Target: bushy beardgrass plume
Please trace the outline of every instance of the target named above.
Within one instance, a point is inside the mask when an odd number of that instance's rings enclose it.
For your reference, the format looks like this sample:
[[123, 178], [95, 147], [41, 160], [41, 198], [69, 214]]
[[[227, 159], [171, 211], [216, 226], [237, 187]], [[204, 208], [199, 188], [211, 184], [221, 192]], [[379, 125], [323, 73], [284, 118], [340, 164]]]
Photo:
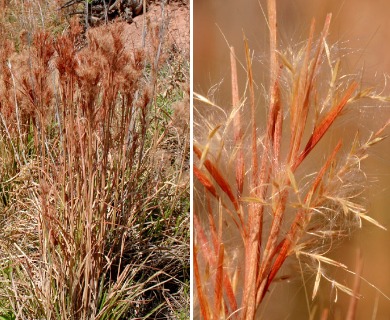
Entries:
[[[140, 319], [176, 314], [186, 317], [189, 312], [189, 231], [189, 198], [188, 167], [189, 141], [187, 59], [167, 42], [168, 19], [162, 10], [161, 20], [149, 22], [144, 31], [148, 34], [144, 47], [134, 48], [135, 39], [124, 22], [116, 21], [98, 28], [91, 28], [85, 33], [77, 18], [63, 24], [61, 32], [56, 32], [42, 26], [45, 17], [58, 11], [43, 11], [41, 24], [27, 32], [27, 41], [18, 43], [12, 36], [16, 25], [16, 1], [3, 3], [0, 14], [0, 154], [0, 319]], [[43, 1], [20, 1], [19, 11], [26, 7], [44, 9]], [[21, 15], [24, 19], [42, 17], [27, 10]]]

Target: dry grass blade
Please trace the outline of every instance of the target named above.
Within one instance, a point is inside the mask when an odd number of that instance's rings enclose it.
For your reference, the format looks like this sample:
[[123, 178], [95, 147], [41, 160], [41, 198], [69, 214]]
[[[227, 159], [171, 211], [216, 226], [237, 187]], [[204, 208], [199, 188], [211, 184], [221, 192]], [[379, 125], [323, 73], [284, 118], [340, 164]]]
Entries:
[[199, 300], [199, 304], [201, 309], [202, 318], [206, 320], [210, 319], [209, 310], [207, 299], [204, 293], [203, 292], [202, 282], [203, 282], [200, 275], [197, 258], [196, 249], [194, 249], [194, 258], [193, 263], [194, 277], [196, 282], [197, 294], [197, 299]]
[[[238, 197], [240, 197], [242, 193], [243, 189], [244, 177], [245, 172], [244, 157], [242, 148], [243, 138], [241, 123], [241, 110], [238, 85], [236, 60], [233, 46], [230, 48], [231, 52], [230, 56], [231, 64], [232, 90], [232, 101], [233, 113], [235, 113], [234, 122], [234, 136], [236, 148], [236, 168], [235, 166], [236, 174], [236, 180]], [[236, 112], [233, 110], [238, 109]]]
[[[232, 191], [232, 189], [229, 183], [225, 180], [219, 169], [208, 159], [204, 161], [204, 165], [210, 174], [214, 179], [221, 189], [227, 195], [234, 206], [235, 210], [239, 211], [239, 205], [237, 200]], [[194, 145], [193, 149], [196, 156], [200, 158], [202, 154], [198, 147]]]
[[194, 166], [193, 171], [195, 176], [208, 191], [215, 197], [217, 197], [217, 193], [215, 188], [208, 178], [206, 177], [204, 173], [199, 170], [196, 166]]
[[363, 259], [359, 251], [357, 254], [356, 260], [356, 264], [355, 277], [353, 288], [354, 295], [352, 296], [351, 296], [348, 309], [348, 312], [346, 316], [346, 320], [351, 320], [356, 319], [356, 314], [358, 298], [360, 290], [361, 280], [360, 278], [363, 270]]
[[216, 274], [215, 278], [214, 293], [214, 311], [213, 318], [215, 319], [219, 319], [220, 317], [221, 308], [222, 304], [222, 290], [223, 286], [222, 282], [223, 274], [223, 269], [224, 251], [224, 247], [221, 243], [218, 249], [218, 257]]
[[343, 109], [346, 105], [348, 101], [352, 96], [357, 87], [357, 83], [353, 83], [348, 89], [344, 96], [341, 100], [326, 116], [321, 122], [321, 123], [317, 125], [312, 134], [304, 149], [301, 153], [297, 158], [292, 167], [294, 171], [301, 163], [321, 139], [335, 120], [340, 114]]
[[250, 104], [251, 114], [250, 118], [251, 122], [251, 161], [252, 175], [250, 188], [254, 190], [254, 187], [258, 185], [258, 160], [257, 137], [256, 113], [255, 106], [255, 95], [254, 88], [252, 67], [252, 63], [250, 55], [248, 42], [246, 38], [244, 42], [245, 46], [245, 55], [247, 64], [247, 68], [248, 76], [247, 74], [250, 99]]

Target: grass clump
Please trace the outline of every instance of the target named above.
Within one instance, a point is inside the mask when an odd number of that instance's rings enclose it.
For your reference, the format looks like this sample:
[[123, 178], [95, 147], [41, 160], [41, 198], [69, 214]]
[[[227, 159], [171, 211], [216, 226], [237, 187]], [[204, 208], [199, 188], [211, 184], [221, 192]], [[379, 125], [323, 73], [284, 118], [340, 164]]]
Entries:
[[2, 34], [3, 45], [0, 50], [0, 223], [2, 230], [0, 237], [0, 316], [9, 319], [119, 319], [157, 317], [188, 312], [189, 298], [186, 293], [189, 275], [188, 156], [189, 133], [188, 112], [188, 91], [184, 82], [165, 98], [180, 96], [174, 103], [160, 109], [156, 98], [163, 79], [158, 76], [160, 68], [166, 68], [164, 37], [151, 27], [149, 31], [155, 34], [150, 49], [130, 50], [126, 45], [126, 24], [117, 22], [86, 32], [86, 47], [80, 50], [78, 42], [82, 29], [75, 19], [61, 35], [39, 26], [31, 32], [32, 41], [20, 44], [6, 33]]
[[[237, 79], [235, 53], [231, 47], [232, 106], [230, 114], [206, 97], [197, 95], [198, 105], [195, 109], [194, 175], [196, 179], [194, 199], [194, 269], [196, 306], [198, 315], [205, 319], [259, 319], [261, 312], [261, 306], [270, 288], [278, 282], [292, 277], [285, 268], [289, 261], [295, 260], [302, 270], [311, 270], [315, 275], [311, 297], [316, 298], [321, 283], [326, 282], [336, 291], [343, 291], [351, 296], [351, 308], [349, 319], [354, 319], [356, 300], [359, 296], [358, 285], [352, 289], [330, 277], [326, 271], [331, 267], [338, 267], [352, 273], [343, 263], [331, 259], [327, 255], [337, 241], [347, 236], [356, 228], [361, 228], [364, 221], [383, 229], [382, 225], [370, 217], [360, 197], [365, 178], [361, 165], [371, 147], [384, 139], [384, 131], [390, 121], [384, 121], [378, 130], [364, 139], [357, 134], [350, 140], [341, 138], [334, 142], [328, 136], [333, 124], [349, 108], [357, 107], [360, 101], [389, 101], [372, 90], [359, 87], [360, 79], [352, 75], [342, 75], [340, 61], [334, 58], [327, 40], [332, 15], [327, 16], [321, 35], [317, 41], [314, 37], [315, 25], [313, 20], [308, 39], [302, 49], [292, 54], [286, 53], [278, 48], [277, 41], [275, 1], [268, 1], [268, 11], [270, 35], [270, 84], [264, 102], [266, 106], [265, 123], [259, 120], [260, 113], [257, 109], [251, 55], [245, 40], [247, 84], [244, 96], [240, 96]], [[326, 143], [327, 152], [318, 157], [315, 150]], [[327, 319], [328, 310], [323, 311], [321, 319]], [[307, 163], [314, 158], [318, 166]], [[358, 280], [361, 271], [356, 271]]]

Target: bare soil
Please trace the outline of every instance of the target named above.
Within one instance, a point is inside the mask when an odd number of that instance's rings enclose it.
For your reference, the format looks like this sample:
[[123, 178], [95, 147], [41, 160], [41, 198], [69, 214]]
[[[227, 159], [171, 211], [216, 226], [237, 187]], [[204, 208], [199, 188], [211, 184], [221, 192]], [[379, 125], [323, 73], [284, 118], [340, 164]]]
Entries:
[[173, 51], [185, 56], [189, 59], [190, 55], [190, 8], [189, 1], [183, 0], [174, 1], [170, 0], [169, 4], [164, 4], [159, 1], [153, 1], [149, 6], [148, 10], [145, 15], [141, 15], [134, 18], [132, 23], [127, 26], [127, 36], [130, 42], [130, 45], [135, 48], [139, 48], [143, 46], [143, 30], [146, 30], [145, 39], [145, 44], [152, 43], [146, 39], [152, 35], [148, 31], [154, 28], [144, 28], [144, 24], [151, 26], [159, 26], [162, 33], [165, 39], [165, 46], [170, 46]]

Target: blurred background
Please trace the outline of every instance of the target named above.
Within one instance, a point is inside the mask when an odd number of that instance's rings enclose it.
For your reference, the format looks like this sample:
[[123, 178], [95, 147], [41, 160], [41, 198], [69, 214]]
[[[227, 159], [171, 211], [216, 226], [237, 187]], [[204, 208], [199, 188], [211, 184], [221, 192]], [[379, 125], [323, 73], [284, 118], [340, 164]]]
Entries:
[[[344, 73], [363, 73], [362, 85], [366, 87], [374, 86], [390, 97], [390, 86], [386, 83], [390, 70], [390, 0], [346, 0], [342, 1], [324, 0], [295, 0], [293, 1], [277, 1], [279, 47], [293, 46], [307, 38], [312, 18], [316, 19], [316, 33], [320, 33], [327, 13], [333, 14], [328, 43], [338, 43]], [[257, 83], [267, 85], [269, 48], [266, 18], [266, 0], [195, 0], [194, 5], [194, 91], [204, 95], [216, 84], [220, 84], [214, 98], [219, 105], [230, 106], [230, 77], [228, 44], [235, 47], [238, 59], [244, 63], [243, 34], [248, 38], [250, 47], [254, 52], [254, 72]], [[365, 223], [363, 229], [355, 231], [352, 237], [346, 240], [332, 253], [331, 257], [348, 265], [352, 271], [355, 267], [357, 250], [360, 250], [364, 260], [364, 267], [362, 277], [390, 297], [390, 233]], [[390, 138], [370, 150], [372, 155], [363, 165], [367, 175], [369, 187], [365, 195], [370, 215], [390, 230]], [[294, 279], [288, 283], [276, 285], [262, 311], [262, 319], [309, 319], [302, 279]], [[360, 293], [364, 296], [358, 303], [358, 312], [357, 319], [390, 319], [390, 302], [376, 289], [362, 281]], [[390, 104], [382, 103], [373, 108], [362, 108], [358, 115], [351, 115], [353, 125], [358, 124], [359, 130], [366, 134], [378, 128], [385, 120], [390, 118]], [[344, 319], [349, 298], [346, 294], [339, 292], [336, 304], [331, 307], [329, 319]], [[310, 308], [328, 308], [336, 298], [334, 292], [325, 289], [318, 301], [310, 302]], [[342, 271], [329, 269], [330, 276], [337, 278], [342, 284], [353, 286], [353, 277]], [[334, 135], [346, 133], [345, 123], [336, 124]], [[239, 74], [242, 94], [244, 89], [245, 73], [242, 67]], [[312, 287], [308, 286], [310, 300]], [[390, 133], [389, 127], [386, 132]]]

